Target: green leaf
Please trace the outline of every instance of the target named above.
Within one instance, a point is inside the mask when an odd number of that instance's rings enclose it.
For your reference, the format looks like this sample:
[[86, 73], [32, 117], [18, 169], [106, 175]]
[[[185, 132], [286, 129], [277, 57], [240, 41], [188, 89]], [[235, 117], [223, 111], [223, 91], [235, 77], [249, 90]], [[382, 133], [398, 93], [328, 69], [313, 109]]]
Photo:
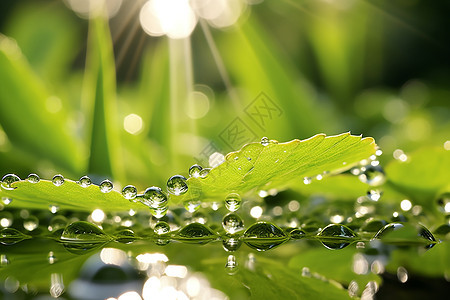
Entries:
[[385, 169], [387, 175], [390, 182], [401, 191], [423, 204], [427, 204], [427, 201], [435, 196], [438, 191], [448, 185], [450, 176], [450, 151], [443, 150], [445, 148], [427, 147], [419, 150], [409, 155], [405, 162], [398, 160], [391, 162]]
[[201, 197], [205, 200], [211, 199], [216, 200], [230, 192], [244, 193], [255, 190], [283, 189], [293, 185], [303, 184], [303, 178], [314, 176], [325, 173], [338, 173], [350, 168], [362, 160], [373, 154], [377, 148], [373, 138], [363, 138], [345, 133], [339, 135], [326, 137], [326, 134], [319, 134], [305, 140], [294, 140], [284, 143], [270, 143], [266, 147], [259, 143], [251, 143], [244, 146], [241, 150], [229, 153], [224, 163], [211, 170], [206, 178], [189, 178], [188, 183], [189, 189], [187, 193], [181, 196], [173, 196], [172, 199], [177, 202], [193, 200]]
[[124, 172], [121, 167], [121, 155], [119, 154], [120, 144], [118, 139], [117, 116], [117, 111], [115, 99], [116, 84], [115, 83], [115, 66], [113, 54], [113, 48], [108, 25], [107, 19], [102, 16], [99, 16], [90, 20], [89, 34], [89, 38], [85, 84], [85, 99], [93, 109], [92, 116], [92, 124], [91, 141], [88, 172], [92, 174], [108, 176], [112, 176], [116, 179], [123, 179]]
[[60, 186], [55, 186], [51, 181], [45, 180], [41, 180], [37, 183], [31, 183], [27, 181], [19, 181], [13, 184], [14, 190], [7, 190], [1, 189], [0, 196], [12, 199], [8, 207], [12, 207], [32, 209], [48, 209], [50, 205], [55, 205], [64, 210], [68, 209], [82, 211], [91, 211], [98, 208], [106, 211], [121, 211], [133, 208], [134, 209], [143, 208], [144, 206], [126, 200], [119, 192], [112, 190], [108, 193], [104, 193], [100, 191], [99, 186], [93, 184], [85, 188], [81, 186], [74, 181], [66, 179], [64, 183]]
[[0, 123], [12, 144], [21, 148], [25, 149], [35, 157], [41, 159], [46, 159], [55, 163], [58, 168], [73, 173], [80, 171], [82, 149], [79, 145], [76, 134], [68, 128], [64, 111], [57, 113], [50, 112], [48, 108], [52, 101], [52, 96], [38, 76], [34, 73], [14, 41], [10, 38], [0, 35], [0, 101], [2, 105], [0, 112]]

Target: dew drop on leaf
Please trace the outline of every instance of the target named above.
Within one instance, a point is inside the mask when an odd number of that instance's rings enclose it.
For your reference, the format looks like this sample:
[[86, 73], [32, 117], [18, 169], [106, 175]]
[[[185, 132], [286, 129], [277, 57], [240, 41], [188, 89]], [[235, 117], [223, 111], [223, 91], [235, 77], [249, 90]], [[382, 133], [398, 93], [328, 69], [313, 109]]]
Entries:
[[72, 242], [89, 242], [87, 243], [104, 242], [110, 240], [110, 237], [105, 233], [98, 227], [91, 223], [84, 221], [77, 221], [68, 225], [64, 230], [61, 236], [61, 241]]
[[30, 173], [26, 179], [28, 182], [33, 183], [38, 183], [40, 181], [40, 177], [36, 174], [32, 173], [31, 175]]
[[232, 213], [228, 213], [230, 214], [225, 215], [222, 220], [222, 225], [225, 231], [230, 234], [234, 234], [244, 230], [244, 223], [241, 217], [236, 214]]
[[131, 201], [132, 200], [136, 198], [137, 194], [137, 190], [135, 186], [131, 185], [128, 185], [124, 187], [122, 191], [122, 194], [124, 198]]
[[110, 180], [106, 179], [100, 183], [99, 188], [102, 193], [106, 193], [110, 192], [113, 188], [113, 184]]
[[242, 201], [240, 195], [236, 193], [231, 193], [229, 194], [228, 194], [225, 200], [225, 206], [228, 210], [232, 212], [236, 211], [240, 208]]
[[192, 165], [189, 169], [189, 176], [192, 177], [196, 178], [200, 177], [200, 174], [203, 168], [199, 165], [197, 164]]
[[84, 177], [81, 177], [79, 181], [78, 180], [78, 184], [82, 187], [85, 188], [91, 185], [92, 183], [91, 179], [87, 176], [82, 176]]
[[[181, 238], [186, 239], [187, 239], [188, 242], [190, 239], [194, 242], [199, 243], [206, 242], [217, 237], [215, 233], [208, 227], [202, 224], [196, 223], [191, 223], [182, 228], [178, 233], [177, 236]], [[205, 241], [198, 241], [198, 239], [201, 239]]]
[[154, 227], [154, 229], [153, 229], [155, 234], [160, 235], [168, 234], [170, 231], [170, 227], [168, 223], [163, 221], [159, 221]]
[[150, 207], [150, 211], [153, 216], [158, 219], [162, 218], [163, 217], [167, 214], [168, 210], [168, 205], [163, 205], [163, 206], [156, 208], [154, 208]]
[[5, 228], [1, 230], [0, 231], [0, 244], [7, 245], [12, 245], [17, 243], [25, 239], [30, 238], [30, 236], [24, 234], [16, 229], [12, 228]]
[[132, 229], [128, 228], [125, 228], [115, 233], [115, 239], [116, 241], [124, 244], [128, 244], [136, 240], [136, 235]]
[[167, 188], [169, 192], [170, 193], [178, 196], [179, 195], [185, 194], [188, 190], [188, 186], [186, 182], [186, 178], [184, 176], [180, 175], [175, 175], [171, 177], [170, 177], [168, 181], [167, 182]]
[[211, 170], [211, 168], [203, 168], [200, 172], [200, 178], [207, 178]]
[[47, 259], [49, 263], [50, 264], [54, 264], [57, 260], [57, 258], [55, 256], [53, 251], [49, 251], [47, 258]]
[[303, 230], [296, 228], [291, 228], [293, 229], [289, 230], [289, 234], [292, 239], [300, 239], [304, 237], [305, 236], [305, 232]]
[[344, 225], [340, 224], [330, 224], [323, 229], [318, 235], [322, 243], [326, 248], [334, 250], [337, 249], [341, 249], [347, 246], [351, 243], [352, 239], [356, 238], [357, 236], [351, 229]]
[[253, 224], [244, 232], [243, 237], [245, 238], [244, 242], [250, 247], [259, 251], [265, 251], [273, 248], [285, 242], [288, 238], [281, 228], [276, 225], [272, 223], [266, 222], [260, 222]]
[[65, 183], [64, 182], [65, 180], [63, 176], [59, 174], [55, 175], [52, 179], [53, 184], [56, 186], [60, 186]]
[[310, 177], [304, 177], [303, 179], [303, 183], [306, 185], [313, 183], [312, 182], [312, 178]]
[[8, 211], [2, 211], [4, 212], [0, 212], [0, 227], [4, 227], [6, 228], [11, 226], [13, 222], [13, 214]]
[[5, 189], [6, 190], [11, 190], [16, 189], [12, 187], [12, 184], [21, 180], [17, 175], [13, 174], [8, 174], [4, 176], [3, 177], [1, 181], [1, 187]]
[[144, 193], [140, 199], [140, 202], [149, 207], [155, 208], [159, 208], [167, 205], [168, 201], [167, 197], [161, 189], [161, 188], [153, 186], [146, 189]]
[[261, 140], [261, 145], [266, 146], [268, 146], [270, 142], [269, 138], [265, 137], [262, 137]]
[[369, 165], [362, 168], [363, 172], [358, 176], [361, 182], [366, 183], [371, 186], [378, 186], [384, 183], [385, 179], [385, 175], [383, 169], [379, 166], [375, 166]]

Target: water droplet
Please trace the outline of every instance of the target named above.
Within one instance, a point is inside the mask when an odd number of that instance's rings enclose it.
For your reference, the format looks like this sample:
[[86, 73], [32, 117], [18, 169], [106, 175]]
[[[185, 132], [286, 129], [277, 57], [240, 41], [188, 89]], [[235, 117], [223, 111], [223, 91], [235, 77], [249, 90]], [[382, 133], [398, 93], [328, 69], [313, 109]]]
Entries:
[[77, 221], [68, 225], [64, 230], [61, 236], [61, 241], [76, 243], [99, 243], [106, 242], [112, 239], [98, 227], [91, 223], [84, 221]]
[[323, 229], [318, 235], [322, 243], [326, 248], [334, 250], [337, 249], [341, 249], [349, 245], [357, 236], [351, 229], [344, 225], [338, 224], [330, 224]]
[[302, 276], [305, 277], [311, 277], [311, 273], [309, 268], [307, 267], [303, 267], [302, 270]]
[[128, 244], [133, 242], [137, 239], [136, 235], [132, 229], [128, 228], [124, 228], [119, 231], [115, 233], [115, 239], [116, 241], [124, 244]]
[[227, 252], [233, 252], [240, 248], [240, 247], [242, 244], [242, 240], [241, 240], [237, 237], [233, 237], [225, 236], [222, 241], [223, 247]]
[[304, 177], [303, 179], [303, 183], [306, 185], [307, 185], [312, 183], [312, 178], [308, 177]]
[[0, 212], [0, 227], [4, 227], [6, 228], [11, 226], [13, 222], [13, 217], [12, 213], [11, 213], [7, 211], [2, 211], [4, 212]]
[[371, 186], [378, 186], [384, 183], [385, 179], [384, 171], [383, 170], [380, 166], [375, 166], [369, 165], [362, 168], [363, 171], [364, 172], [357, 177], [364, 183], [366, 183]]
[[401, 267], [401, 266], [397, 268], [397, 274], [398, 280], [402, 283], [406, 283], [408, 280], [408, 274], [407, 270], [403, 267]]
[[60, 186], [65, 183], [64, 182], [65, 180], [63, 176], [59, 174], [55, 175], [52, 179], [53, 184], [56, 186]]
[[234, 234], [244, 230], [244, 224], [242, 218], [237, 215], [233, 213], [228, 213], [230, 214], [225, 215], [222, 221], [222, 225], [225, 231], [230, 234]]
[[225, 202], [225, 206], [228, 210], [233, 212], [238, 210], [240, 208], [242, 200], [241, 199], [240, 195], [236, 193], [231, 193], [226, 197]]
[[31, 175], [30, 173], [26, 179], [28, 182], [33, 183], [38, 183], [40, 181], [40, 177], [36, 174], [32, 173]]
[[367, 192], [367, 196], [370, 200], [374, 201], [378, 201], [381, 197], [383, 193], [383, 192], [377, 189], [372, 189]]
[[26, 230], [31, 231], [35, 230], [38, 227], [39, 223], [39, 219], [35, 216], [30, 216], [23, 221], [23, 226]]
[[199, 209], [201, 204], [201, 201], [199, 200], [187, 200], [189, 201], [184, 201], [183, 204], [185, 208], [188, 212], [192, 213]]
[[303, 230], [296, 228], [290, 228], [288, 231], [289, 234], [292, 239], [300, 239], [305, 237], [305, 232]]
[[68, 221], [66, 217], [61, 215], [56, 215], [58, 216], [54, 216], [50, 221], [48, 228], [48, 230], [53, 232], [59, 229], [65, 228], [67, 225]]
[[185, 242], [190, 242], [200, 244], [208, 243], [210, 241], [217, 238], [217, 235], [208, 227], [202, 224], [196, 223], [192, 223], [187, 225], [180, 230], [176, 236], [176, 238]]
[[211, 170], [211, 168], [203, 168], [200, 172], [200, 178], [204, 178], [208, 177], [209, 173]]
[[243, 235], [245, 243], [250, 247], [259, 251], [265, 251], [273, 248], [280, 245], [288, 240], [288, 236], [284, 233], [282, 229], [272, 223], [264, 222], [260, 222], [253, 224], [245, 231]]
[[167, 182], [167, 188], [170, 194], [179, 195], [185, 194], [188, 190], [188, 186], [186, 182], [186, 178], [184, 176], [180, 175], [175, 175], [171, 177], [170, 177], [168, 181]]
[[4, 176], [1, 181], [1, 187], [5, 189], [6, 190], [11, 190], [16, 189], [12, 187], [12, 184], [21, 180], [17, 175], [13, 174], [8, 174]]
[[159, 221], [154, 227], [154, 233], [158, 235], [164, 235], [169, 233], [170, 231], [170, 227], [168, 223], [163, 221]]
[[49, 211], [53, 214], [54, 214], [59, 211], [60, 207], [56, 205], [49, 205]]
[[17, 243], [25, 239], [32, 238], [29, 236], [24, 234], [16, 229], [12, 228], [5, 228], [1, 230], [0, 231], [0, 244], [7, 245], [12, 245]]
[[168, 210], [168, 205], [167, 205], [156, 208], [151, 208], [150, 206], [150, 211], [153, 216], [158, 219], [162, 218], [163, 217], [167, 214]]
[[404, 225], [400, 223], [391, 223], [386, 225], [377, 232], [373, 238], [376, 239], [380, 239], [387, 235], [390, 232], [395, 231], [403, 227], [404, 227]]
[[111, 191], [113, 188], [113, 184], [110, 180], [106, 179], [101, 182], [99, 187], [101, 192], [103, 193], [107, 193]]
[[0, 257], [0, 267], [4, 267], [8, 265], [10, 262], [7, 256], [5, 255], [7, 254], [1, 254]]
[[233, 255], [229, 255], [227, 259], [227, 261], [225, 267], [227, 271], [228, 274], [231, 275], [235, 274], [237, 270], [237, 266], [236, 257]]
[[87, 176], [82, 176], [78, 182], [77, 182], [81, 187], [85, 188], [91, 185], [92, 183], [91, 179]]
[[192, 177], [196, 178], [200, 177], [201, 172], [203, 168], [199, 165], [197, 164], [192, 165], [189, 169], [189, 176]]
[[134, 218], [130, 216], [126, 216], [122, 217], [120, 225], [124, 227], [130, 227], [134, 225], [135, 223], [135, 218]]
[[262, 137], [261, 140], [261, 145], [266, 146], [268, 146], [270, 142], [269, 138], [265, 137]]
[[348, 292], [350, 297], [354, 298], [358, 296], [359, 287], [357, 282], [353, 280], [352, 280], [349, 285], [348, 288]]
[[436, 200], [439, 209], [442, 213], [446, 214], [450, 214], [450, 192], [446, 192], [438, 196], [437, 201]]
[[135, 186], [131, 185], [128, 185], [124, 187], [122, 191], [122, 194], [124, 198], [131, 201], [132, 200], [136, 198], [137, 194], [137, 190]]
[[57, 260], [55, 256], [53, 251], [50, 251], [48, 254], [47, 259], [49, 263], [50, 264], [54, 264]]
[[152, 187], [147, 188], [144, 193], [140, 199], [140, 202], [147, 206], [154, 208], [160, 208], [168, 205], [168, 199], [167, 197], [159, 187], [152, 186]]

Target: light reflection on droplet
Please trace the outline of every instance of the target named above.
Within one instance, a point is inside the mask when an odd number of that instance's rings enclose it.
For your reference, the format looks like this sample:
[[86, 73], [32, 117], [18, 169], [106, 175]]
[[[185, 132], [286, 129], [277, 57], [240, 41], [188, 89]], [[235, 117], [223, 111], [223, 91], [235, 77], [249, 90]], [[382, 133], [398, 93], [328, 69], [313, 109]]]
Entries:
[[349, 285], [348, 288], [348, 292], [350, 297], [356, 297], [358, 294], [359, 287], [357, 282], [353, 280], [352, 280]]
[[104, 212], [100, 209], [96, 209], [91, 213], [91, 217], [94, 222], [99, 223], [103, 222], [106, 216]]
[[180, 278], [184, 278], [187, 276], [188, 272], [187, 268], [185, 266], [181, 265], [168, 265], [165, 269], [165, 273], [167, 276]]
[[330, 217], [330, 222], [338, 224], [342, 222], [344, 220], [344, 216], [340, 215], [334, 215]]
[[397, 270], [397, 277], [400, 282], [405, 283], [408, 281], [408, 274], [407, 270], [403, 267], [398, 267]]
[[382, 274], [384, 271], [384, 264], [379, 260], [374, 260], [371, 265], [371, 269], [372, 273], [377, 274]]
[[263, 211], [262, 207], [258, 206], [256, 206], [252, 208], [251, 207], [250, 214], [253, 218], [257, 218], [256, 219], [261, 217], [263, 213]]
[[131, 134], [136, 135], [140, 133], [142, 131], [143, 127], [143, 122], [142, 118], [138, 115], [133, 113], [128, 115], [124, 118], [123, 124], [124, 130]]
[[400, 206], [403, 211], [408, 211], [412, 208], [412, 204], [410, 200], [406, 199], [405, 199], [401, 201]]
[[404, 151], [400, 149], [397, 149], [393, 151], [393, 155], [394, 159], [399, 160], [403, 162], [407, 161], [408, 157], [407, 156], [404, 152]]
[[367, 273], [369, 268], [369, 264], [368, 262], [362, 254], [358, 253], [356, 253], [353, 258], [353, 272], [356, 274], [360, 275], [365, 274]]
[[450, 150], [450, 140], [448, 140], [444, 142], [444, 149], [446, 150]]
[[210, 167], [214, 168], [222, 164], [225, 160], [225, 156], [222, 154], [218, 152], [213, 152], [209, 157], [209, 163]]
[[62, 274], [56, 273], [52, 273], [51, 276], [50, 294], [53, 298], [57, 298], [61, 296], [63, 294], [65, 287], [63, 282], [63, 278]]
[[304, 177], [303, 179], [303, 183], [306, 185], [310, 184], [312, 181], [313, 180], [309, 177]]

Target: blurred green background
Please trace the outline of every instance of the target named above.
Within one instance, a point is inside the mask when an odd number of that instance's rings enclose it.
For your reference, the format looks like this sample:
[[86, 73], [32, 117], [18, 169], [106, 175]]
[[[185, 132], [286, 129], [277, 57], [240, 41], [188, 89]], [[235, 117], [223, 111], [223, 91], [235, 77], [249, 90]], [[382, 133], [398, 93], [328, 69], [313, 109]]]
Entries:
[[220, 29], [206, 20], [200, 19], [189, 39], [170, 41], [166, 36], [150, 38], [141, 27], [138, 14], [145, 1], [118, 1], [118, 12], [108, 20], [99, 18], [87, 20], [70, 9], [70, 1], [42, 0], [7, 0], [0, 3], [0, 167], [3, 174], [16, 173], [23, 179], [31, 172], [47, 179], [58, 173], [74, 180], [88, 173], [96, 182], [108, 177], [123, 185], [134, 184], [141, 190], [150, 185], [162, 185], [174, 173], [186, 174], [190, 165], [200, 163], [205, 167], [212, 152], [225, 154], [238, 148], [245, 142], [257, 141], [264, 136], [281, 141], [309, 137], [317, 133], [336, 134], [347, 131], [374, 137], [385, 154], [380, 158], [385, 162], [394, 159], [393, 152], [398, 149], [408, 153], [424, 145], [442, 146], [450, 137], [450, 41], [448, 37], [450, 3], [446, 1], [404, 0], [359, 1], [355, 0], [254, 1], [234, 0], [242, 10], [238, 22]]

